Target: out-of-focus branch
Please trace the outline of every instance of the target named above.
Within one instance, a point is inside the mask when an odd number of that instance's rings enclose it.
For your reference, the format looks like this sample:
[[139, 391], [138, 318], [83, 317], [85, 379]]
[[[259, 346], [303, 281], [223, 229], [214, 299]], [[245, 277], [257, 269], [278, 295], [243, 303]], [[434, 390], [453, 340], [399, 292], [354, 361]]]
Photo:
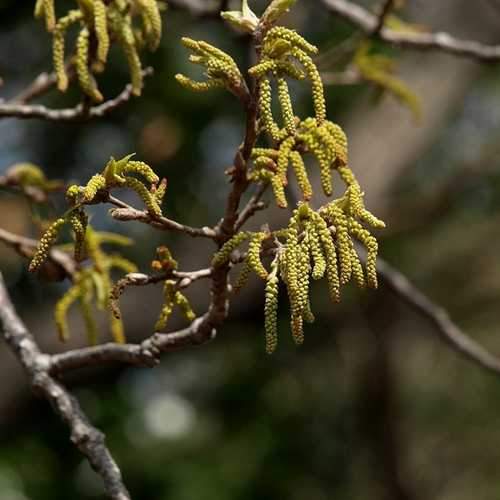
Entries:
[[333, 13], [349, 22], [370, 36], [376, 33], [381, 40], [396, 45], [421, 50], [439, 50], [454, 55], [467, 57], [484, 61], [500, 61], [500, 46], [486, 45], [476, 41], [463, 40], [456, 38], [445, 32], [428, 33], [414, 32], [402, 32], [390, 29], [382, 26], [378, 32], [379, 17], [373, 14], [363, 7], [348, 0], [321, 0]]
[[29, 378], [34, 390], [50, 402], [54, 410], [70, 429], [71, 440], [87, 458], [94, 469], [102, 478], [108, 497], [113, 500], [130, 500], [130, 496], [122, 480], [121, 472], [106, 446], [104, 434], [92, 426], [82, 411], [76, 399], [65, 388], [48, 373], [51, 366], [51, 357], [41, 352], [33, 336], [27, 329], [17, 314], [10, 300], [3, 278], [0, 273], [0, 320], [2, 324], [3, 334], [8, 346], [20, 362]]
[[324, 72], [321, 74], [324, 85], [354, 85], [362, 83], [365, 81], [363, 77], [360, 73], [356, 68], [352, 67], [340, 72]]
[[373, 32], [374, 37], [378, 35], [383, 27], [387, 17], [394, 8], [395, 0], [384, 0], [384, 1], [381, 7], [380, 12], [378, 16], [377, 23]]
[[[0, 118], [19, 118], [23, 119], [34, 118], [60, 122], [85, 121], [97, 118], [102, 118], [129, 101], [133, 96], [132, 84], [128, 84], [121, 93], [113, 99], [106, 101], [99, 105], [89, 107], [83, 104], [79, 104], [73, 108], [57, 109], [52, 109], [42, 105], [31, 105], [14, 102], [0, 102]], [[147, 68], [142, 71], [144, 76], [150, 76], [153, 72], [152, 68]]]
[[[17, 235], [4, 229], [0, 228], [0, 241], [12, 248], [19, 254], [24, 257], [29, 258], [33, 257], [36, 248], [39, 242], [36, 240]], [[76, 266], [74, 259], [69, 255], [62, 251], [56, 248], [52, 248], [49, 252], [49, 259], [55, 264], [61, 267], [68, 276], [72, 276], [75, 272]]]
[[[10, 101], [11, 103], [26, 104], [32, 100], [45, 94], [57, 84], [57, 77], [55, 72], [48, 73], [46, 72], [42, 72], [24, 89]], [[66, 64], [66, 71], [70, 82], [74, 77], [74, 68], [72, 64]]]
[[417, 288], [400, 272], [379, 258], [377, 267], [381, 278], [385, 285], [412, 308], [425, 317], [433, 324], [436, 332], [446, 344], [461, 355], [482, 368], [494, 373], [500, 376], [500, 359], [490, 353], [463, 332], [451, 319], [448, 313], [441, 307], [433, 302]]

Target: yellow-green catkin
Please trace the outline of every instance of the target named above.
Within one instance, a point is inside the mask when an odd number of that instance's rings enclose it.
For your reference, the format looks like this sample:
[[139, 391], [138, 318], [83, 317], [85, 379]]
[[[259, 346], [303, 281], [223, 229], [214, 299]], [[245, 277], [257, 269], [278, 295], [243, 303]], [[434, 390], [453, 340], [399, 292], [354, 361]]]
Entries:
[[85, 238], [88, 221], [88, 218], [83, 210], [76, 210], [72, 212], [69, 218], [69, 222], [73, 230], [74, 234], [75, 241], [74, 250], [74, 256], [76, 261], [79, 262], [83, 261], [85, 250]]
[[288, 185], [287, 172], [291, 153], [296, 141], [294, 137], [289, 137], [281, 143], [279, 150], [279, 156], [277, 166], [277, 175], [281, 178], [283, 185]]
[[278, 342], [278, 329], [277, 322], [278, 306], [279, 284], [277, 273], [277, 264], [275, 263], [271, 272], [268, 276], [266, 283], [265, 296], [265, 306], [264, 310], [265, 322], [265, 338], [266, 352], [271, 355], [276, 350]]
[[146, 28], [147, 26], [146, 32], [149, 48], [154, 51], [158, 48], [161, 39], [162, 27], [162, 21], [159, 9], [156, 0], [137, 0], [137, 3], [140, 9]]
[[131, 78], [132, 92], [134, 96], [141, 96], [143, 85], [143, 76], [141, 62], [138, 53], [133, 32], [129, 21], [122, 23], [119, 40], [127, 59]]
[[290, 159], [297, 181], [299, 187], [302, 193], [304, 201], [309, 201], [312, 197], [313, 193], [312, 186], [309, 180], [304, 162], [300, 153], [296, 151], [292, 151], [290, 154]]
[[340, 302], [340, 280], [338, 266], [337, 252], [333, 240], [332, 235], [324, 219], [318, 214], [314, 214], [314, 223], [316, 226], [325, 257], [326, 265], [326, 274], [328, 283], [330, 299], [335, 303]]
[[325, 274], [326, 270], [326, 261], [324, 256], [320, 241], [320, 237], [316, 227], [313, 221], [311, 221], [306, 225], [307, 237], [307, 242], [309, 247], [309, 251], [313, 262], [312, 276], [314, 280], [318, 280], [322, 278]]
[[143, 201], [149, 213], [157, 217], [161, 217], [162, 214], [161, 209], [152, 193], [138, 180], [134, 178], [130, 177], [126, 177], [124, 185], [130, 188], [136, 192]]
[[97, 41], [97, 57], [98, 61], [102, 67], [98, 69], [103, 69], [106, 62], [110, 46], [110, 42], [107, 23], [107, 19], [106, 6], [102, 0], [93, 0], [94, 25]]
[[44, 16], [44, 6], [45, 0], [36, 0], [34, 11], [34, 16], [37, 20], [38, 19], [43, 16]]
[[265, 239], [269, 236], [267, 233], [262, 232], [254, 234], [252, 237], [249, 244], [247, 259], [251, 267], [256, 274], [263, 280], [267, 280], [268, 273], [261, 261], [260, 255], [262, 248], [262, 244]]
[[315, 119], [307, 119], [302, 124], [302, 129], [298, 137], [307, 148], [307, 150], [315, 156], [318, 162], [320, 169], [320, 174], [321, 184], [325, 195], [330, 196], [332, 195], [333, 191], [331, 176], [331, 166], [333, 149], [328, 147], [328, 145], [319, 141], [317, 122]]
[[83, 191], [83, 200], [88, 203], [93, 201], [99, 191], [106, 189], [106, 179], [100, 174], [95, 174], [89, 181], [85, 187]]
[[348, 283], [352, 275], [351, 248], [351, 242], [348, 231], [348, 225], [346, 217], [340, 208], [334, 205], [332, 205], [330, 209], [330, 214], [335, 225], [336, 233], [337, 246], [339, 254], [340, 280], [342, 285]]
[[194, 52], [196, 54], [190, 56], [190, 62], [203, 65], [207, 68], [206, 75], [209, 79], [204, 82], [197, 82], [181, 74], [176, 75], [176, 79], [185, 87], [197, 92], [201, 92], [220, 87], [225, 88], [237, 94], [240, 92], [242, 86], [245, 86], [241, 73], [232, 57], [221, 50], [203, 41], [198, 41], [185, 37], [182, 40], [183, 45]]
[[55, 317], [55, 321], [59, 336], [61, 341], [67, 341], [69, 338], [69, 329], [67, 315], [68, 310], [71, 306], [81, 295], [81, 287], [75, 285], [68, 290], [56, 304], [54, 312]]
[[158, 319], [154, 327], [155, 331], [161, 331], [165, 328], [172, 313], [173, 312], [174, 304], [175, 288], [174, 290], [175, 283], [171, 281], [166, 281], [164, 285], [164, 299], [165, 301], [161, 311]]
[[51, 248], [54, 244], [57, 239], [59, 232], [61, 228], [66, 222], [64, 218], [59, 218], [48, 228], [43, 235], [40, 241], [33, 257], [30, 263], [29, 267], [29, 271], [33, 272], [37, 271], [47, 258]]
[[282, 179], [279, 175], [275, 174], [270, 176], [270, 180], [277, 206], [280, 208], [287, 208], [288, 204], [286, 199], [285, 190], [285, 186]]
[[330, 121], [326, 121], [325, 126], [330, 134], [334, 141], [335, 147], [335, 155], [337, 160], [340, 165], [338, 166], [347, 166], [348, 160], [348, 142], [347, 137], [345, 133], [340, 126]]
[[363, 268], [358, 255], [353, 245], [351, 247], [351, 253], [352, 273], [354, 280], [356, 284], [359, 288], [364, 289], [366, 284], [365, 281]]
[[268, 43], [278, 39], [284, 40], [308, 53], [314, 55], [318, 53], [318, 48], [310, 43], [303, 37], [297, 32], [288, 28], [281, 26], [276, 26], [271, 29], [267, 34], [264, 41], [264, 45], [268, 44]]
[[154, 192], [154, 196], [159, 206], [160, 205], [161, 206], [165, 197], [167, 189], [167, 180], [163, 179], [159, 185], [156, 187], [155, 185]]
[[376, 267], [376, 261], [378, 253], [378, 243], [375, 237], [369, 233], [369, 231], [362, 227], [357, 221], [351, 220], [350, 225], [349, 232], [364, 245], [367, 249], [366, 271], [367, 277], [367, 283], [370, 288], [376, 289], [378, 286], [378, 281]]
[[267, 78], [263, 78], [260, 83], [259, 106], [262, 120], [265, 129], [272, 139], [278, 142], [284, 137], [281, 130], [274, 119], [272, 109], [272, 89], [270, 80]]
[[76, 72], [80, 86], [83, 92], [96, 102], [100, 102], [103, 100], [103, 96], [98, 89], [94, 78], [89, 69], [89, 32], [87, 28], [83, 28], [80, 33], [77, 39], [76, 64]]
[[301, 274], [304, 261], [302, 257], [302, 251], [298, 239], [298, 228], [296, 222], [293, 220], [288, 229], [286, 248], [285, 252], [286, 266], [286, 278], [291, 310], [291, 326], [293, 338], [297, 344], [303, 343], [303, 319], [302, 315], [303, 311], [304, 299], [308, 292], [308, 282], [305, 290], [304, 285], [304, 278]]
[[252, 267], [247, 259], [244, 263], [242, 267], [239, 275], [233, 288], [233, 293], [238, 293], [245, 287], [249, 280], [252, 271]]
[[180, 308], [183, 315], [188, 322], [192, 322], [197, 317], [193, 310], [188, 300], [185, 295], [184, 295], [179, 291], [175, 292], [174, 300], [175, 304]]
[[64, 93], [67, 90], [69, 82], [65, 64], [65, 38], [66, 32], [69, 26], [79, 21], [83, 16], [81, 10], [71, 10], [68, 14], [59, 20], [53, 32], [53, 48], [52, 52], [53, 58], [53, 65], [57, 80], [57, 89]]
[[212, 261], [212, 266], [217, 267], [223, 265], [228, 262], [230, 258], [233, 251], [241, 244], [253, 235], [249, 232], [240, 232], [227, 241], [215, 255]]
[[196, 92], [206, 92], [214, 89], [223, 87], [224, 85], [222, 81], [218, 80], [209, 80], [205, 82], [197, 82], [181, 74], [177, 74], [175, 77], [179, 84], [191, 91]]
[[117, 173], [120, 175], [127, 175], [134, 174], [139, 175], [143, 177], [151, 184], [155, 184], [159, 182], [159, 178], [151, 168], [150, 166], [143, 162], [137, 161], [128, 161]]
[[313, 100], [316, 118], [320, 125], [326, 120], [326, 104], [322, 79], [317, 67], [310, 56], [300, 49], [294, 49], [293, 54], [300, 62], [303, 66], [311, 82], [312, 88]]
[[41, 15], [45, 16], [46, 27], [47, 31], [51, 32], [54, 30], [56, 23], [55, 4], [55, 0], [43, 0], [43, 7], [40, 7], [37, 2], [35, 10], [35, 16], [38, 17]]
[[281, 77], [277, 79], [279, 101], [281, 106], [282, 114], [286, 130], [289, 135], [296, 135], [296, 128], [295, 117], [289, 91], [288, 84], [284, 78]]

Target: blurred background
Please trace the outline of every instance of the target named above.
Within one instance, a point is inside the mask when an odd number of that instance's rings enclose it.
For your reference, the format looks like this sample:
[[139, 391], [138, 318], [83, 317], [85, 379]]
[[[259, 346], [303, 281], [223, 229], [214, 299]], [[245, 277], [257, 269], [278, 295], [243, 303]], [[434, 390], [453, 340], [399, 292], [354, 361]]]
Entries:
[[[329, 304], [324, 282], [313, 285], [313, 307], [318, 321], [306, 331], [306, 344], [298, 349], [290, 339], [286, 304], [280, 312], [280, 347], [274, 356], [265, 356], [263, 337], [263, 286], [255, 280], [233, 303], [230, 321], [208, 346], [164, 356], [161, 366], [152, 370], [123, 368], [81, 371], [65, 379], [91, 419], [105, 434], [135, 500], [328, 500], [332, 499], [439, 500], [498, 499], [500, 451], [500, 380], [457, 356], [437, 338], [431, 326], [386, 289], [361, 293], [350, 287], [340, 305]], [[388, 229], [380, 233], [381, 254], [435, 301], [444, 306], [463, 329], [493, 352], [500, 352], [498, 333], [500, 292], [500, 65], [484, 65], [434, 52], [421, 53], [383, 49], [398, 59], [398, 73], [422, 100], [422, 118], [419, 122], [389, 95], [380, 97], [370, 85], [328, 86], [329, 118], [345, 128], [350, 139], [351, 165], [365, 190], [368, 208], [387, 222]], [[196, 76], [178, 39], [183, 35], [205, 40], [233, 54], [242, 68], [250, 64], [248, 41], [207, 13], [217, 1], [186, 2], [191, 8], [180, 8], [174, 0], [166, 16], [161, 49], [143, 57], [156, 71], [146, 82], [145, 93], [105, 119], [84, 124], [63, 124], [5, 119], [0, 122], [0, 173], [17, 161], [31, 161], [42, 166], [51, 177], [84, 182], [113, 157], [134, 152], [170, 181], [164, 211], [169, 217], [194, 225], [213, 225], [219, 220], [228, 188], [224, 174], [242, 137], [243, 116], [236, 100], [224, 91], [195, 95], [179, 87], [172, 76], [179, 71]], [[0, 345], [0, 500], [104, 499], [100, 480], [69, 442], [67, 431], [44, 401], [34, 399], [14, 358]], [[32, 20], [32, 2], [5, 0], [0, 4], [0, 74], [4, 80], [1, 97], [10, 98], [51, 65], [50, 40], [41, 23]], [[495, 0], [409, 0], [401, 16], [430, 28], [489, 43], [499, 43], [500, 2]], [[1, 244], [0, 264], [18, 309], [45, 349], [59, 351], [51, 310], [67, 285], [42, 283], [26, 272], [27, 263]], [[92, 222], [97, 228], [131, 236], [137, 244], [126, 252], [146, 273], [157, 244], [169, 244], [185, 270], [207, 266], [209, 243], [157, 232], [139, 223], [113, 222], [104, 206], [94, 208]], [[335, 71], [335, 46], [353, 35], [352, 27], [330, 14], [320, 0], [301, 0], [284, 22], [300, 30], [327, 55], [320, 58], [323, 72]], [[135, 341], [150, 335], [161, 304], [161, 287], [127, 291], [123, 301], [128, 337]], [[0, 228], [37, 237], [26, 201], [10, 193], [0, 193]], [[114, 96], [129, 80], [122, 54], [115, 53], [100, 83], [106, 96]], [[72, 106], [79, 95], [74, 88], [66, 97], [53, 92], [42, 102], [53, 107]], [[255, 220], [256, 227], [267, 221], [275, 228], [285, 223], [288, 214], [273, 208]], [[198, 314], [206, 306], [206, 288], [201, 283], [188, 292]], [[311, 106], [307, 87], [294, 87], [298, 114], [307, 113]], [[80, 318], [71, 317], [72, 337], [69, 347], [85, 344]], [[138, 204], [134, 196], [122, 193], [123, 200]], [[266, 2], [250, 1], [258, 13]], [[104, 323], [101, 340], [110, 339]], [[71, 2], [57, 1], [63, 11]], [[363, 2], [373, 8], [379, 2]]]

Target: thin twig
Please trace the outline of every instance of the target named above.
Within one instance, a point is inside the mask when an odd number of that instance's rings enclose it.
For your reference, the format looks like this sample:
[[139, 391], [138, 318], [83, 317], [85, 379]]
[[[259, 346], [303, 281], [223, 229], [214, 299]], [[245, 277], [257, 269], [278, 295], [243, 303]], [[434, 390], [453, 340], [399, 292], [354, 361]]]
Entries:
[[[378, 33], [378, 37], [382, 40], [395, 45], [421, 50], [439, 50], [454, 55], [467, 57], [487, 62], [500, 61], [500, 45], [486, 45], [476, 41], [460, 40], [445, 32], [429, 33], [395, 31], [383, 26]], [[359, 5], [347, 0], [322, 0], [325, 5], [334, 13], [369, 35], [373, 34], [378, 24], [378, 17]]]
[[267, 183], [260, 185], [254, 195], [250, 199], [239, 215], [236, 223], [235, 227], [237, 231], [256, 213], [261, 210], [265, 209], [267, 205], [264, 202], [260, 201], [268, 187]]
[[93, 468], [102, 478], [108, 497], [113, 500], [130, 500], [130, 496], [123, 482], [120, 470], [111, 455], [105, 444], [105, 437], [103, 433], [91, 425], [87, 418], [82, 411], [76, 399], [65, 388], [48, 373], [51, 366], [51, 357], [41, 352], [34, 338], [17, 314], [10, 300], [2, 275], [0, 273], [0, 320], [2, 324], [3, 334], [8, 346], [24, 368], [35, 391], [41, 395], [50, 402], [54, 410], [69, 428], [71, 435], [71, 440], [87, 458]]
[[215, 239], [217, 236], [216, 232], [211, 228], [206, 227], [200, 228], [196, 228], [181, 224], [165, 217], [157, 217], [146, 211], [136, 209], [115, 197], [110, 195], [107, 200], [118, 208], [111, 210], [110, 214], [115, 220], [124, 221], [139, 221], [161, 230], [181, 232], [193, 237], [202, 237]]
[[[53, 88], [57, 83], [57, 76], [55, 72], [48, 73], [46, 72], [42, 72], [24, 89], [17, 95], [9, 101], [11, 103], [26, 104], [36, 98], [45, 94]], [[68, 63], [66, 66], [66, 72], [70, 81], [74, 78], [75, 74], [74, 68], [72, 64]]]
[[386, 286], [394, 292], [412, 308], [425, 317], [432, 323], [442, 340], [458, 353], [482, 368], [494, 373], [500, 376], [500, 359], [494, 356], [468, 336], [453, 322], [447, 312], [441, 307], [434, 303], [419, 290], [400, 272], [381, 259], [378, 259], [378, 271], [382, 280]]

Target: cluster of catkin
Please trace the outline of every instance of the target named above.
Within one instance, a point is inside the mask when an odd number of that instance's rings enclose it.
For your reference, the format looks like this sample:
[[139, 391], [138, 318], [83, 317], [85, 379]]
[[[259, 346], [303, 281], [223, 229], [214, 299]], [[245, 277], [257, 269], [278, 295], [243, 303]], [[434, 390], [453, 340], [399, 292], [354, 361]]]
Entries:
[[36, 272], [48, 257], [50, 250], [55, 243], [64, 225], [69, 224], [73, 231], [75, 241], [74, 250], [76, 262], [81, 262], [84, 258], [84, 251], [88, 220], [83, 207], [87, 204], [92, 204], [101, 193], [108, 194], [111, 189], [118, 187], [132, 188], [143, 201], [151, 216], [159, 217], [162, 215], [161, 206], [166, 190], [166, 182], [162, 181], [146, 163], [131, 160], [133, 155], [129, 155], [119, 160], [110, 159], [101, 174], [94, 175], [85, 186], [72, 185], [67, 189], [66, 196], [72, 207], [66, 214], [52, 223], [44, 233], [29, 266], [31, 272]]
[[[118, 44], [127, 58], [133, 93], [140, 96], [143, 85], [143, 74], [139, 52], [145, 47], [155, 51], [161, 40], [162, 25], [159, 4], [156, 0], [77, 0], [75, 9], [69, 10], [64, 16], [57, 18], [55, 8], [55, 0], [37, 0], [35, 8], [35, 17], [45, 19], [46, 29], [53, 34], [53, 62], [59, 90], [64, 92], [68, 88], [69, 82], [67, 67], [73, 63], [81, 90], [94, 102], [101, 102], [103, 98], [96, 81], [95, 74], [102, 72], [106, 66], [109, 50], [112, 43]], [[74, 56], [66, 60], [66, 42], [67, 32], [74, 25], [78, 25], [79, 29]], [[135, 23], [134, 18], [141, 18], [141, 23]]]
[[[288, 184], [289, 170], [293, 171], [303, 199], [294, 212], [287, 228], [278, 231], [240, 232], [224, 244], [211, 261], [214, 268], [225, 265], [234, 257], [233, 252], [247, 241], [248, 247], [243, 259], [243, 267], [234, 288], [235, 292], [243, 287], [252, 272], [266, 281], [265, 327], [267, 352], [276, 350], [278, 336], [277, 329], [278, 294], [280, 280], [285, 284], [291, 308], [291, 328], [295, 341], [300, 344], [304, 338], [304, 322], [314, 322], [309, 299], [309, 282], [326, 277], [332, 302], [339, 302], [341, 287], [352, 280], [360, 287], [377, 288], [376, 260], [378, 249], [377, 240], [362, 224], [382, 229], [386, 225], [366, 210], [361, 189], [348, 163], [348, 149], [347, 138], [341, 127], [327, 119], [325, 98], [322, 79], [312, 57], [319, 51], [295, 31], [279, 26], [270, 29], [264, 37], [258, 64], [249, 69], [249, 73], [256, 81], [259, 91], [259, 135], [266, 136], [271, 143], [271, 147], [255, 147], [252, 152], [252, 165], [247, 175], [250, 181], [270, 184], [278, 206], [284, 208], [288, 206], [285, 189]], [[218, 87], [229, 89], [241, 83], [241, 74], [231, 57], [205, 42], [184, 39], [184, 44], [195, 52], [190, 61], [206, 65], [208, 81], [199, 83], [181, 75], [176, 76], [179, 82], [193, 91], [203, 91]], [[307, 202], [314, 196], [304, 156], [308, 154], [315, 158], [319, 168], [322, 189], [327, 196], [333, 195], [332, 170], [336, 170], [346, 187], [343, 196], [314, 211]], [[309, 80], [312, 90], [314, 116], [301, 119], [295, 115], [287, 79]], [[276, 88], [282, 120], [276, 121], [273, 111], [273, 91]], [[364, 269], [356, 249], [355, 241], [359, 242], [368, 250]], [[262, 259], [272, 257], [269, 271]]]

